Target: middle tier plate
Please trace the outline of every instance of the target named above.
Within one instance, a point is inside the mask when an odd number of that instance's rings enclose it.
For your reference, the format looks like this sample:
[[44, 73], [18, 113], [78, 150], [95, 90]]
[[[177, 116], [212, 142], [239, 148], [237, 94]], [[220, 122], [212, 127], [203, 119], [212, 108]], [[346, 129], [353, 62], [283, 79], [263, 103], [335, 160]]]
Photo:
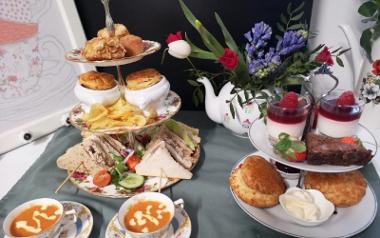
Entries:
[[86, 131], [94, 133], [117, 134], [121, 134], [142, 129], [161, 124], [163, 122], [169, 119], [176, 114], [179, 110], [181, 106], [181, 98], [174, 91], [170, 91], [163, 103], [163, 106], [157, 110], [157, 115], [154, 121], [143, 126], [122, 126], [107, 128], [102, 128], [91, 130], [83, 119], [83, 116], [86, 112], [86, 105], [82, 104], [82, 103], [75, 106], [71, 111], [69, 117], [70, 123], [75, 127], [82, 131]]
[[[272, 159], [282, 164], [302, 170], [307, 171], [317, 172], [332, 173], [347, 172], [359, 169], [364, 166], [358, 165], [343, 166], [329, 165], [312, 165], [305, 162], [291, 162], [285, 159], [278, 154], [274, 152], [274, 148], [270, 142], [268, 133], [263, 119], [259, 119], [253, 122], [249, 130], [249, 138], [254, 147], [258, 150], [263, 152], [268, 155]], [[373, 136], [366, 130], [362, 127], [359, 127], [357, 135], [362, 141], [364, 145], [370, 149], [373, 149], [375, 143], [368, 142], [365, 140], [373, 140]]]

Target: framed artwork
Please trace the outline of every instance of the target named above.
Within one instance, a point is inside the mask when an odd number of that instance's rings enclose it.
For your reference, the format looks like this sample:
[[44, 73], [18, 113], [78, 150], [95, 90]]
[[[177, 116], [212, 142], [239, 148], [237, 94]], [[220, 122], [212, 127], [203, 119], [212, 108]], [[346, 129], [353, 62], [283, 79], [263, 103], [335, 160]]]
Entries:
[[95, 69], [85, 65], [75, 64], [65, 61], [64, 54], [68, 50], [81, 47], [86, 39], [77, 11], [74, 0], [0, 0], [0, 154], [49, 133], [66, 124], [65, 119], [68, 112], [77, 101], [74, 95], [73, 90], [77, 75], [85, 71]]

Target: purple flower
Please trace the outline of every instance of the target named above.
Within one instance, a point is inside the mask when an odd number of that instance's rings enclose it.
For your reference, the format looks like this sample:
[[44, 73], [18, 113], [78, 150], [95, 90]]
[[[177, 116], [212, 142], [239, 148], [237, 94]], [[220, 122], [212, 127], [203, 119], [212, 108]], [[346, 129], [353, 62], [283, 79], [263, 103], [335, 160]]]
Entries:
[[303, 35], [298, 32], [294, 31], [287, 31], [286, 33], [285, 31], [283, 38], [279, 40], [276, 47], [276, 51], [277, 51], [279, 55], [287, 55], [305, 46], [305, 39]]
[[271, 47], [265, 55], [263, 54], [262, 53], [262, 57], [258, 57], [251, 60], [248, 66], [249, 73], [261, 78], [266, 76], [272, 72], [277, 68], [277, 66], [281, 64], [281, 59], [273, 47]]
[[259, 22], [261, 23], [256, 23], [252, 29], [248, 32], [244, 34], [245, 38], [247, 39], [249, 43], [247, 43], [245, 48], [247, 52], [248, 55], [250, 56], [257, 50], [265, 46], [266, 46], [267, 42], [271, 37], [272, 31], [271, 27], [263, 22]]

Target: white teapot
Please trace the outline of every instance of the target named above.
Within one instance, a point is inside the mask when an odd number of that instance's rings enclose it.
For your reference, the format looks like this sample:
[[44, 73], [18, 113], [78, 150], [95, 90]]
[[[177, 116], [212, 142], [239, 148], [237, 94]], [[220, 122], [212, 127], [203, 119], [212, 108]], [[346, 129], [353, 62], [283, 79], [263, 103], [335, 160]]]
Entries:
[[[258, 103], [262, 103], [264, 100], [256, 100], [241, 107], [238, 102], [236, 97], [231, 101], [235, 109], [235, 117], [233, 117], [230, 110], [230, 106], [229, 101], [235, 96], [231, 92], [234, 87], [230, 82], [224, 85], [220, 92], [218, 96], [216, 96], [212, 85], [208, 78], [203, 77], [197, 79], [198, 82], [203, 84], [205, 88], [206, 95], [205, 96], [205, 106], [206, 112], [209, 118], [213, 121], [220, 124], [232, 131], [235, 135], [243, 137], [247, 137], [249, 128], [253, 121], [260, 117], [260, 113]], [[244, 98], [243, 92], [239, 92], [239, 95]]]

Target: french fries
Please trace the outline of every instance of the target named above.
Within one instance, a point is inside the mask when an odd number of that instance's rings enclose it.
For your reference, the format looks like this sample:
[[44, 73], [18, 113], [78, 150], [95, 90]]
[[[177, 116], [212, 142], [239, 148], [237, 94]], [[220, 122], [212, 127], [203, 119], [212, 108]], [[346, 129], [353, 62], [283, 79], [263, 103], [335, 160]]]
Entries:
[[150, 119], [150, 117], [157, 114], [150, 112], [149, 114], [150, 116], [145, 116], [143, 111], [137, 107], [125, 101], [124, 99], [120, 98], [117, 102], [110, 106], [106, 107], [100, 104], [93, 104], [91, 107], [89, 112], [84, 114], [82, 117], [91, 130], [100, 129], [104, 129], [118, 127], [126, 126], [131, 127], [141, 127], [147, 124]]

